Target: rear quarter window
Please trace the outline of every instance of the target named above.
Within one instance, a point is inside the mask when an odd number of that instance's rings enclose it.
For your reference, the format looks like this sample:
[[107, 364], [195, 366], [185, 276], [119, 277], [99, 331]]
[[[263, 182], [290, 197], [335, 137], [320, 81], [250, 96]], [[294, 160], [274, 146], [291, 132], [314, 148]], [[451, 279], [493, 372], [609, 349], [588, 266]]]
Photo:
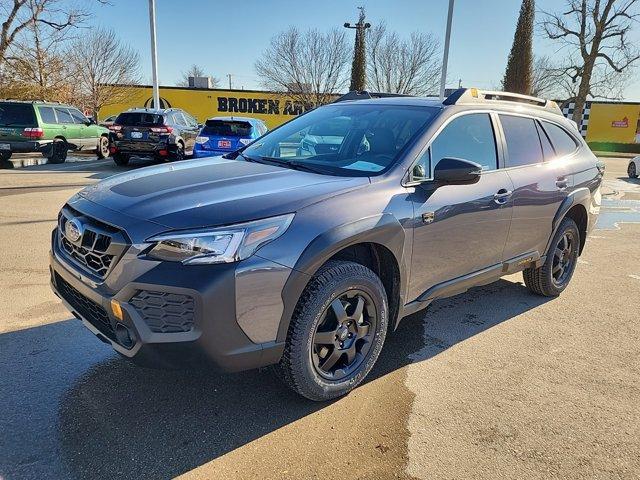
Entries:
[[507, 148], [507, 152], [506, 167], [514, 167], [542, 163], [544, 159], [540, 139], [537, 130], [535, 121], [531, 118], [499, 114], [499, 118], [502, 125], [506, 140]]
[[543, 127], [547, 133], [554, 147], [557, 156], [564, 156], [572, 153], [577, 149], [577, 144], [573, 137], [562, 128], [554, 124], [542, 121]]
[[43, 123], [50, 124], [55, 124], [58, 122], [57, 121], [53, 107], [38, 107], [40, 117]]
[[14, 103], [2, 103], [0, 106], [0, 126], [31, 126], [36, 125], [36, 119], [33, 105], [25, 103], [26, 104]]

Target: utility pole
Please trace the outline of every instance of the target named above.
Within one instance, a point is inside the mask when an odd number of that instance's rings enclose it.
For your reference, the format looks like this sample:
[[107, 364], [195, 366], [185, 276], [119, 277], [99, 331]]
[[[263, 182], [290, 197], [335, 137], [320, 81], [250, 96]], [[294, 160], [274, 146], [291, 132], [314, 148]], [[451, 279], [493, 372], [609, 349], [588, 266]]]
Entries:
[[153, 83], [153, 102], [154, 108], [161, 108], [160, 101], [158, 79], [157, 61], [156, 38], [155, 6], [155, 0], [149, 0], [149, 17], [150, 25], [151, 47], [152, 73]]
[[448, 14], [447, 21], [444, 50], [442, 71], [441, 74], [440, 97], [440, 101], [444, 101], [445, 88], [447, 72], [449, 51], [452, 20], [454, 5], [454, 0], [449, 0]]
[[228, 80], [229, 90], [233, 89], [232, 88], [232, 74], [227, 74]]
[[351, 81], [349, 89], [351, 91], [361, 91], [365, 89], [366, 83], [366, 62], [365, 39], [365, 30], [371, 27], [371, 23], [365, 23], [365, 12], [364, 7], [361, 6], [357, 8], [360, 10], [359, 21], [353, 26], [349, 23], [344, 23], [344, 27], [357, 30], [356, 31], [353, 62], [352, 66]]

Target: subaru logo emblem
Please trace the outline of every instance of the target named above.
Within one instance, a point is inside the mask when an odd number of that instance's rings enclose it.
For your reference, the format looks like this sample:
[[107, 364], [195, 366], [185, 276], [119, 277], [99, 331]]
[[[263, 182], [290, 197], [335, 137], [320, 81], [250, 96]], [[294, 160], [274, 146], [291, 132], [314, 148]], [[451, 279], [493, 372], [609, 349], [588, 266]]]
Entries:
[[73, 242], [77, 242], [81, 239], [83, 231], [82, 225], [78, 219], [74, 218], [68, 220], [65, 225], [65, 235], [69, 241]]

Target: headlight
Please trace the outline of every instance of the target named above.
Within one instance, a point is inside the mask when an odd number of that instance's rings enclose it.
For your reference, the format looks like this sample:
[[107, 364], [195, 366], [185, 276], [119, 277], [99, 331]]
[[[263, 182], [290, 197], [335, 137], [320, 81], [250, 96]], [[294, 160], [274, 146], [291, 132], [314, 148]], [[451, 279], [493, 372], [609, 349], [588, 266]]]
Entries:
[[205, 230], [198, 230], [168, 233], [151, 237], [146, 241], [156, 243], [146, 255], [158, 260], [180, 262], [184, 264], [206, 264], [235, 262], [251, 256], [258, 248], [282, 235], [287, 229], [295, 214], [289, 214], [236, 225]]

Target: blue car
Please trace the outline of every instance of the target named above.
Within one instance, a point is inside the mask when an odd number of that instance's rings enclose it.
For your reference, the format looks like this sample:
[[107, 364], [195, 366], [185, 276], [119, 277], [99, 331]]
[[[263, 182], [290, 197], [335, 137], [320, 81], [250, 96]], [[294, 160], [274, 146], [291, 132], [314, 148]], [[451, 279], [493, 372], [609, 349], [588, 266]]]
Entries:
[[261, 136], [268, 131], [266, 124], [262, 121], [258, 119], [246, 117], [215, 117], [207, 120], [204, 126], [195, 140], [195, 144], [193, 152], [193, 157], [197, 158], [221, 155], [234, 151], [250, 143]]

